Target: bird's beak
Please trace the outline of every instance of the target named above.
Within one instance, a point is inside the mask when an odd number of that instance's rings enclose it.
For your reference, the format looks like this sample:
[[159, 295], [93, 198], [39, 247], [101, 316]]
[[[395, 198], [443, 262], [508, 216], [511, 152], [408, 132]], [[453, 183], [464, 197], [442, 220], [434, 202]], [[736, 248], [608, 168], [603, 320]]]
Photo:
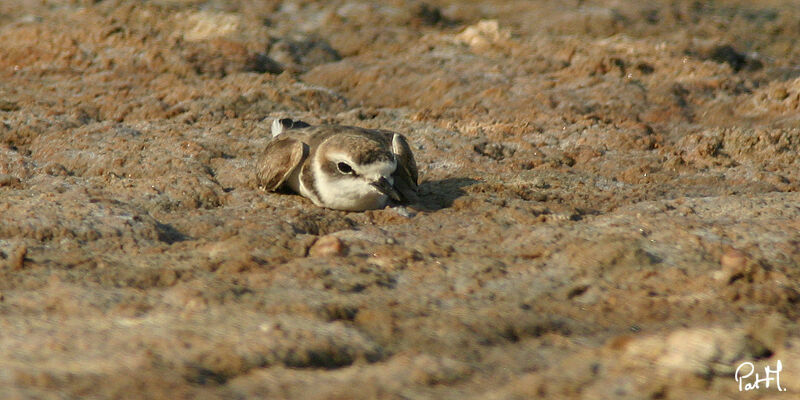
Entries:
[[401, 199], [399, 194], [392, 185], [385, 177], [381, 177], [377, 182], [373, 182], [370, 184], [380, 192], [388, 196], [396, 201], [400, 201]]

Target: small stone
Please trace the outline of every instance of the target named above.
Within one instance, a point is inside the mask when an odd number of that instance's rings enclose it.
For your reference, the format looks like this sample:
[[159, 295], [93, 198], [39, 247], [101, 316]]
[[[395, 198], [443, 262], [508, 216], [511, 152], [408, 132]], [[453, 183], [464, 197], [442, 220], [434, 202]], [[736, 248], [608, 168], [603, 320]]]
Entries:
[[183, 16], [184, 27], [183, 38], [189, 41], [202, 41], [224, 36], [235, 32], [241, 24], [241, 19], [238, 15], [227, 13], [221, 13], [205, 11], [201, 11], [187, 16]]
[[0, 187], [8, 186], [11, 187], [15, 187], [19, 185], [20, 183], [20, 179], [11, 175], [5, 174], [0, 174]]
[[500, 28], [497, 20], [480, 20], [477, 24], [469, 26], [461, 33], [455, 36], [457, 41], [464, 43], [474, 49], [483, 50], [488, 48], [493, 45], [500, 44], [510, 39], [510, 33], [505, 29]]
[[695, 211], [689, 206], [684, 205], [679, 207], [678, 207], [676, 211], [681, 215], [684, 216], [695, 214]]
[[[20, 245], [7, 252], [7, 259], [3, 261], [0, 257], [0, 262], [5, 261], [6, 266], [12, 270], [17, 271], [22, 269], [24, 264], [24, 260], [27, 253], [27, 247], [24, 245]], [[0, 266], [2, 266], [1, 262]]]
[[286, 70], [306, 71], [318, 65], [334, 62], [341, 59], [341, 55], [325, 40], [321, 38], [309, 35], [296, 35], [294, 36], [281, 38], [271, 45], [266, 55], [272, 60]]
[[513, 156], [515, 152], [515, 149], [505, 145], [498, 143], [486, 142], [482, 142], [473, 146], [474, 151], [478, 154], [488, 157], [497, 161], [500, 161]]
[[425, 354], [413, 358], [410, 363], [408, 373], [412, 381], [419, 384], [429, 385], [444, 384], [456, 382], [468, 376], [471, 372], [468, 365], [452, 359], [441, 357], [436, 357]]
[[320, 238], [313, 244], [309, 250], [309, 256], [316, 257], [338, 256], [343, 254], [344, 250], [344, 246], [340, 239], [335, 236], [328, 235]]
[[743, 269], [746, 265], [747, 261], [747, 256], [741, 251], [731, 247], [731, 248], [726, 249], [720, 259], [720, 263], [722, 267], [728, 270], [735, 271], [739, 271]]
[[415, 211], [403, 206], [397, 206], [395, 207], [391, 207], [391, 209], [399, 215], [406, 218], [412, 218], [416, 215]]
[[789, 95], [788, 91], [783, 87], [779, 87], [770, 91], [769, 96], [774, 100], [778, 101], [782, 101], [788, 97]]
[[544, 179], [540, 177], [535, 177], [532, 182], [533, 186], [537, 188], [544, 189], [549, 188], [550, 186]]
[[0, 99], [0, 111], [17, 111], [20, 109], [19, 105], [15, 102], [14, 101], [4, 100]]
[[250, 57], [247, 61], [245, 68], [246, 71], [251, 71], [259, 73], [280, 74], [285, 69], [282, 65], [265, 54], [259, 53]]

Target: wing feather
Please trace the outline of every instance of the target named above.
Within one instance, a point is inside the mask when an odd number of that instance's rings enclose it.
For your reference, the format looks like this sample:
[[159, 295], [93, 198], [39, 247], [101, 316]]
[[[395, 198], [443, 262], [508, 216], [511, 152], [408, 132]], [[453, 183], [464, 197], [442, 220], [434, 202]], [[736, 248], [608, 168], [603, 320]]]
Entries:
[[273, 140], [267, 145], [261, 158], [257, 166], [256, 176], [258, 185], [270, 191], [274, 191], [278, 189], [282, 186], [293, 171], [301, 164], [308, 154], [308, 146], [296, 139], [291, 137], [281, 137]]
[[418, 187], [418, 172], [415, 160], [411, 149], [405, 137], [395, 132], [392, 138], [392, 150], [397, 160], [398, 164], [397, 169], [394, 174], [395, 186], [398, 190], [408, 202], [416, 202], [418, 199], [417, 195]]

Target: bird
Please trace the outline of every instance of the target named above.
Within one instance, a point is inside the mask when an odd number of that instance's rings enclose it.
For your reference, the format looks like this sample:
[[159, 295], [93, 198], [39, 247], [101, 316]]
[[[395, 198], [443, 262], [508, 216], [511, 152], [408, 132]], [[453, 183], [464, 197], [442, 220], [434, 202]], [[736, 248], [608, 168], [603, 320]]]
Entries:
[[404, 135], [391, 131], [340, 125], [312, 125], [288, 118], [275, 118], [271, 127], [273, 139], [268, 143], [257, 164], [256, 179], [259, 187], [268, 191], [288, 189], [307, 198], [320, 207], [349, 211], [360, 211], [383, 208], [390, 204], [408, 204], [418, 201], [418, 169], [410, 146]]

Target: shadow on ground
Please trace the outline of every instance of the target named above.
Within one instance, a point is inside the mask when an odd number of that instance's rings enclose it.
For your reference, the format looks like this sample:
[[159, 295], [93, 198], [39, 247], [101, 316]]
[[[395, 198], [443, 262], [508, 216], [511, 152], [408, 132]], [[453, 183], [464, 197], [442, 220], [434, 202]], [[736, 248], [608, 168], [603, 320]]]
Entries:
[[434, 211], [450, 207], [456, 199], [465, 195], [467, 193], [461, 189], [467, 187], [480, 182], [480, 181], [469, 178], [446, 178], [446, 179], [427, 181], [420, 184], [419, 189], [419, 195], [420, 199], [418, 205], [422, 208], [429, 211]]

